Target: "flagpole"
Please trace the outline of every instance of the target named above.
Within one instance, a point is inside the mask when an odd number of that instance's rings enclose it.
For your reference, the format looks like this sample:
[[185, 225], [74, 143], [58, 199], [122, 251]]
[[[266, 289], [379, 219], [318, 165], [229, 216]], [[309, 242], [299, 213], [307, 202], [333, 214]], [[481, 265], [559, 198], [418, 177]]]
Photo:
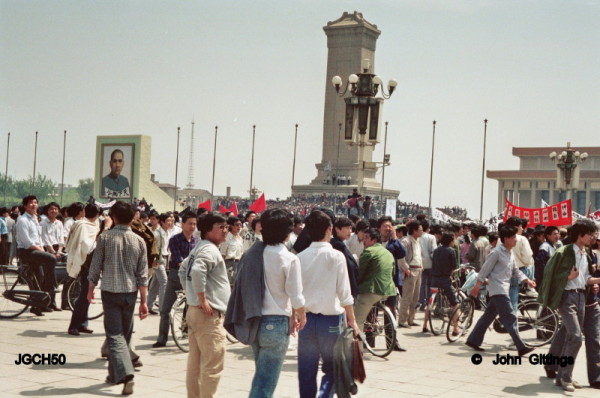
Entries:
[[482, 168], [481, 187], [481, 191], [480, 210], [480, 214], [479, 219], [482, 220], [483, 199], [484, 191], [484, 184], [485, 166], [486, 146], [487, 124], [488, 120], [484, 118], [484, 132], [483, 153], [483, 164]]
[[37, 156], [37, 151], [38, 135], [38, 131], [36, 131], [35, 134], [35, 140], [34, 155], [33, 174], [32, 185], [32, 189], [31, 194], [33, 194], [33, 192], [35, 185], [36, 166]]
[[383, 196], [384, 194], [384, 182], [385, 178], [386, 156], [387, 139], [388, 127], [388, 121], [386, 121], [385, 124], [385, 128], [384, 149], [383, 153], [382, 172], [382, 179], [381, 188], [380, 199], [382, 203], [383, 215], [385, 212], [385, 208]]
[[432, 150], [431, 160], [430, 173], [429, 195], [429, 202], [428, 202], [430, 217], [433, 217], [432, 200], [432, 182], [433, 172], [434, 158], [435, 138], [436, 126], [436, 122], [434, 119], [433, 124], [433, 129]]
[[293, 195], [293, 190], [295, 175], [296, 157], [297, 141], [298, 125], [296, 122], [295, 126], [295, 130], [294, 149], [293, 163], [292, 178], [292, 193]]
[[333, 179], [333, 182], [335, 186], [334, 189], [334, 207], [333, 211], [335, 216], [337, 213], [337, 192], [339, 173], [339, 157], [340, 147], [341, 129], [342, 123], [338, 123], [338, 143], [337, 147], [336, 168], [335, 179]]
[[253, 200], [253, 174], [254, 158], [255, 138], [255, 129], [256, 125], [253, 125], [252, 147], [251, 163], [250, 182], [250, 188], [249, 190], [250, 200]]
[[10, 133], [11, 135], [10, 131], [8, 134], [7, 143], [7, 152], [5, 170], [5, 175], [4, 194], [4, 204], [7, 205], [6, 188], [7, 190], [8, 180], [8, 173], [7, 175], [8, 167], [9, 156], [10, 138]]
[[215, 174], [216, 158], [217, 138], [218, 126], [215, 126], [214, 148], [213, 155], [213, 168], [212, 173], [211, 194], [211, 207], [210, 211], [212, 212], [214, 205], [214, 188]]
[[174, 211], [176, 210], [177, 196], [177, 190], [178, 170], [178, 164], [179, 152], [180, 132], [180, 127], [178, 127], [177, 130], [177, 148], [176, 155], [175, 176], [175, 185], [174, 206]]
[[66, 143], [66, 136], [67, 132], [68, 131], [64, 130], [63, 143], [63, 156], [62, 163], [61, 184], [61, 201], [60, 203], [62, 207], [63, 205], [64, 183], [64, 177], [65, 163]]

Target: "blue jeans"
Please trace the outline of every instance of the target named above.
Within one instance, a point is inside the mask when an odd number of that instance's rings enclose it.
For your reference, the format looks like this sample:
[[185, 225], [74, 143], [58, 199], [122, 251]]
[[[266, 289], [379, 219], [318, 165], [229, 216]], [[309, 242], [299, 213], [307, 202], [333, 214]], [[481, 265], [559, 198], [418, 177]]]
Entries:
[[[518, 306], [518, 302], [520, 286], [518, 279], [512, 277], [510, 283], [509, 294], [514, 313], [517, 313]], [[534, 269], [533, 265], [529, 266], [520, 268], [520, 271], [526, 275], [528, 279], [533, 280], [534, 278]]]
[[510, 335], [512, 338], [518, 350], [526, 348], [518, 333], [517, 318], [513, 311], [509, 297], [504, 295], [495, 295], [490, 297], [490, 300], [484, 313], [480, 318], [466, 341], [479, 347], [483, 342], [484, 337], [488, 328], [498, 315], [501, 323]]
[[289, 317], [281, 315], [263, 315], [256, 340], [252, 345], [255, 361], [255, 374], [252, 381], [252, 385], [249, 398], [268, 398], [272, 397], [278, 381], [289, 342]]
[[303, 330], [299, 331], [298, 344], [298, 367], [299, 389], [301, 398], [314, 398], [317, 394], [317, 384], [316, 379], [318, 371], [319, 361], [322, 358], [322, 371], [324, 374], [321, 380], [321, 385], [318, 394], [318, 398], [328, 398], [332, 396], [332, 391], [334, 384], [334, 373], [333, 356], [334, 346], [339, 336], [343, 330], [344, 319], [343, 315], [327, 315], [307, 313], [307, 322]]

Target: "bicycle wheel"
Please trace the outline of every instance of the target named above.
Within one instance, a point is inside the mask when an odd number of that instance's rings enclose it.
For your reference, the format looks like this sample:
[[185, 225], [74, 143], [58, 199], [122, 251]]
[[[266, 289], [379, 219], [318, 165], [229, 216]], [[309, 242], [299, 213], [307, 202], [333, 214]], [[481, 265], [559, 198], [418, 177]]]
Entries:
[[187, 310], [187, 301], [184, 295], [176, 301], [170, 313], [170, 322], [172, 337], [175, 343], [180, 350], [188, 353], [189, 349], [188, 330], [187, 323], [185, 318]]
[[395, 322], [391, 311], [384, 305], [379, 303], [374, 305], [368, 315], [363, 327], [364, 337], [364, 346], [371, 354], [382, 358], [388, 356], [392, 351], [396, 342], [396, 337]]
[[[474, 311], [474, 305], [473, 301], [469, 299], [466, 299], [460, 303], [457, 308], [453, 310], [450, 316], [446, 331], [446, 337], [449, 342], [455, 342], [467, 333], [468, 329], [472, 323]], [[454, 333], [453, 321], [456, 320], [458, 330], [458, 334]]]
[[436, 295], [432, 302], [429, 306], [429, 323], [431, 332], [435, 335], [439, 335], [444, 332], [447, 320], [447, 315], [449, 304], [444, 294], [440, 290]]
[[[94, 304], [89, 303], [88, 314], [88, 319], [91, 320], [97, 319], [103, 315], [103, 310], [102, 303], [101, 292], [99, 284], [95, 286], [94, 293]], [[81, 287], [80, 280], [81, 279], [77, 278], [69, 285], [67, 294], [69, 307], [73, 311], [76, 301], [80, 295]]]
[[0, 281], [0, 288], [1, 292], [0, 301], [0, 318], [14, 318], [26, 311], [29, 306], [9, 299], [13, 296], [13, 290], [29, 290], [27, 282], [24, 278], [20, 278], [16, 270], [12, 270], [8, 269], [8, 266], [1, 266], [2, 274]]
[[558, 330], [559, 324], [558, 317], [554, 311], [532, 299], [520, 302], [518, 308], [518, 328], [520, 337], [527, 346], [532, 347], [539, 347], [551, 342]]

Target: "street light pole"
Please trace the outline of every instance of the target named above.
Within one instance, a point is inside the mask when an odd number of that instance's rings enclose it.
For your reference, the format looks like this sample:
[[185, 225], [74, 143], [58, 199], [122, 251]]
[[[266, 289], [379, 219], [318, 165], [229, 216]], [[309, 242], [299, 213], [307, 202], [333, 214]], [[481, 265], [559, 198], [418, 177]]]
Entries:
[[[385, 124], [384, 148], [383, 154], [382, 171], [382, 182], [381, 187], [380, 200], [382, 204], [382, 209], [384, 210], [385, 208], [383, 196], [384, 194], [384, 187], [385, 171], [387, 156], [386, 150], [387, 146], [388, 121], [386, 121]], [[382, 214], [384, 214], [384, 211], [382, 211]]]
[[63, 204], [64, 184], [64, 174], [65, 164], [66, 144], [66, 136], [67, 132], [65, 129], [63, 137], [63, 156], [62, 163], [61, 184], [61, 199], [60, 203], [62, 207]]
[[178, 170], [178, 164], [179, 152], [180, 132], [180, 127], [178, 127], [177, 130], [177, 150], [176, 155], [175, 176], [175, 185], [174, 206], [174, 211], [176, 210], [177, 194], [177, 190]]
[[484, 190], [484, 180], [485, 170], [486, 148], [487, 125], [488, 120], [484, 118], [484, 131], [483, 152], [483, 163], [482, 167], [481, 188], [480, 210], [479, 218], [480, 222], [482, 219], [483, 200]]
[[430, 217], [433, 217], [432, 204], [432, 180], [433, 172], [434, 158], [435, 138], [436, 126], [436, 122], [434, 119], [433, 124], [433, 129], [432, 150], [431, 160], [430, 173], [429, 195], [429, 200], [428, 204], [429, 208], [429, 213]]
[[333, 180], [335, 186], [334, 187], [334, 215], [336, 214], [337, 208], [337, 191], [339, 176], [339, 154], [340, 150], [341, 132], [342, 123], [338, 123], [338, 134], [337, 138], [338, 138], [336, 165], [336, 169], [335, 174], [336, 178], [334, 179]]
[[34, 157], [33, 171], [32, 186], [32, 192], [31, 192], [33, 195], [33, 192], [35, 185], [36, 168], [37, 154], [38, 133], [38, 131], [37, 130], [35, 133], [35, 138]]
[[213, 208], [214, 198], [214, 188], [215, 174], [216, 158], [217, 138], [218, 126], [215, 126], [214, 148], [213, 153], [213, 168], [212, 173], [211, 194], [211, 207], [210, 211], [212, 212]]
[[7, 205], [7, 198], [6, 193], [8, 182], [8, 173], [7, 175], [8, 167], [9, 154], [10, 140], [10, 133], [11, 135], [10, 131], [8, 134], [7, 143], [7, 151], [6, 160], [5, 171], [5, 175], [4, 194], [4, 204]]
[[253, 200], [253, 173], [254, 159], [255, 139], [255, 129], [256, 125], [253, 125], [252, 147], [251, 163], [250, 182], [250, 186], [249, 191], [250, 199]]
[[293, 194], [293, 190], [295, 175], [296, 158], [297, 140], [298, 125], [296, 122], [295, 126], [295, 130], [294, 149], [293, 163], [292, 178], [292, 182], [291, 184], [292, 188], [292, 192]]

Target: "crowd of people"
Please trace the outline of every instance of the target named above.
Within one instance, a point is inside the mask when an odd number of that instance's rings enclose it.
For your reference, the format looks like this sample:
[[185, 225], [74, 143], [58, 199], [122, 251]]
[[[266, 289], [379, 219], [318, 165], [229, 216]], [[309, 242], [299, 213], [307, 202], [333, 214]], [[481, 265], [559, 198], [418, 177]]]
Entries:
[[[328, 207], [334, 200], [326, 196], [270, 202], [264, 213], [246, 211], [243, 217], [201, 209], [159, 213], [145, 205], [116, 201], [108, 211], [93, 203], [74, 203], [65, 209], [53, 202], [40, 209], [36, 196], [26, 196], [19, 207], [0, 209], [1, 263], [10, 264], [16, 256], [34, 272], [51, 301], [30, 310], [37, 316], [67, 308], [56, 301], [55, 267], [66, 253], [69, 277], [79, 278], [82, 288], [66, 331], [71, 335], [94, 332], [88, 326], [88, 305], [96, 299], [94, 290], [100, 281], [106, 339], [101, 351], [109, 362], [107, 383], [123, 384], [123, 394], [133, 393], [134, 368], [142, 365], [140, 358], [130, 347], [135, 306], [138, 299], [140, 320], [152, 315], [161, 315], [154, 350], [168, 345], [169, 314], [179, 290], [185, 291], [189, 307], [186, 315], [190, 347], [186, 376], [188, 397], [215, 397], [224, 367], [225, 329], [243, 343], [251, 346], [257, 368], [248, 394], [252, 397], [273, 397], [291, 335], [298, 334], [299, 397], [349, 396], [353, 381], [336, 376], [334, 347], [339, 339], [357, 337], [373, 304], [383, 300], [391, 309], [400, 328], [422, 327], [422, 333], [429, 333], [426, 322], [419, 326], [414, 315], [425, 309], [431, 286], [441, 287], [454, 308], [459, 303], [450, 278], [461, 264], [469, 263], [478, 274], [470, 294], [477, 296], [484, 283], [491, 300], [465, 343], [470, 347], [481, 352], [486, 330], [497, 315], [512, 338], [519, 357], [532, 351], [519, 336], [517, 325], [517, 299], [521, 284], [528, 285], [527, 295], [560, 312], [563, 323], [548, 352], [555, 356], [576, 358], [585, 334], [589, 384], [600, 389], [600, 317], [598, 227], [590, 220], [579, 220], [567, 229], [541, 225], [530, 226], [528, 220], [512, 217], [500, 224], [497, 233], [480, 224], [454, 221], [446, 224], [432, 223], [417, 205], [405, 204], [413, 218], [400, 217], [402, 222], [364, 210], [355, 194], [336, 200], [352, 201], [345, 214], [336, 214]], [[546, 376], [556, 378], [556, 384], [568, 392], [582, 386], [572, 378], [573, 364], [563, 367], [546, 366]], [[408, 350], [399, 337], [393, 342], [395, 351]], [[320, 362], [323, 376], [319, 385], [316, 378]]]

